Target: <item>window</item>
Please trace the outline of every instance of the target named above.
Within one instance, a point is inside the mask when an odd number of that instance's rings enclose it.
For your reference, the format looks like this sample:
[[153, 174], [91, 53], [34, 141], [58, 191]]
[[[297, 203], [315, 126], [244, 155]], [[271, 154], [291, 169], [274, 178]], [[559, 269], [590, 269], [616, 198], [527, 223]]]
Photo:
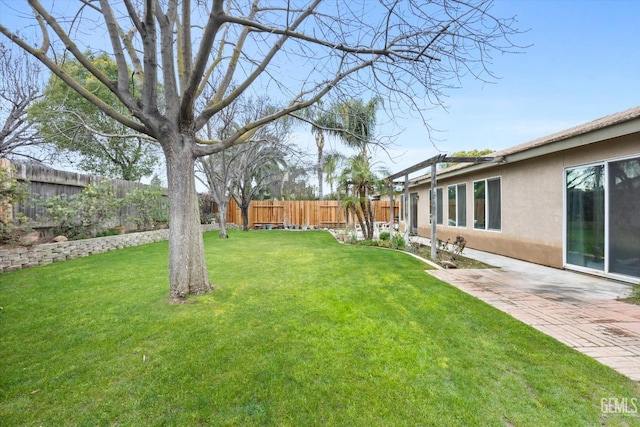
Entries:
[[488, 230], [501, 230], [501, 184], [500, 177], [496, 179], [487, 180], [488, 198], [487, 196], [488, 214]]
[[448, 225], [453, 226], [466, 227], [466, 184], [459, 184], [459, 185], [448, 186]]
[[474, 228], [484, 230], [501, 230], [501, 178], [493, 178], [474, 182]]
[[459, 227], [467, 227], [467, 218], [466, 195], [466, 184], [462, 184], [457, 186], [457, 201], [458, 219], [457, 217]]
[[448, 226], [457, 226], [457, 218], [456, 203], [457, 195], [456, 186], [448, 186]]
[[[443, 224], [443, 188], [437, 188], [436, 191], [437, 198], [436, 201], [436, 208], [437, 212], [436, 213], [437, 217], [436, 220], [436, 224], [441, 225]], [[429, 208], [431, 211], [432, 201], [432, 197], [431, 190], [429, 190]], [[431, 219], [433, 215], [433, 212], [431, 212], [430, 219], [431, 224]]]

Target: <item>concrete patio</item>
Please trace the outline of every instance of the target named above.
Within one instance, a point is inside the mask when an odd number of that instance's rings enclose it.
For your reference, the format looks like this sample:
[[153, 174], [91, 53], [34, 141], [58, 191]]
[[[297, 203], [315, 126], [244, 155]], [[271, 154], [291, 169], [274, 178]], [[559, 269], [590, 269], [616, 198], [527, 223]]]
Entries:
[[555, 269], [470, 249], [465, 249], [464, 256], [482, 261], [499, 268], [464, 270], [460, 269], [430, 270], [430, 274], [493, 306], [498, 309], [612, 368], [635, 381], [640, 381], [640, 306], [626, 303], [618, 300], [631, 294], [631, 285], [624, 283], [565, 270]]

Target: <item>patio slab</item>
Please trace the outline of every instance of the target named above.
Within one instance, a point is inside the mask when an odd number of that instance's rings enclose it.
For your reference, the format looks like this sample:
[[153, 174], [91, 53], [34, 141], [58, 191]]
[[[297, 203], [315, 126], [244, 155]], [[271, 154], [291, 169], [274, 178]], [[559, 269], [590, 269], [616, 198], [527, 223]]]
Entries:
[[497, 267], [496, 269], [451, 270], [428, 270], [430, 274], [493, 306], [498, 309], [612, 368], [635, 381], [640, 381], [640, 306], [623, 302], [618, 299], [631, 295], [631, 285], [624, 283], [565, 270], [555, 269], [478, 251], [467, 249], [464, 255]]

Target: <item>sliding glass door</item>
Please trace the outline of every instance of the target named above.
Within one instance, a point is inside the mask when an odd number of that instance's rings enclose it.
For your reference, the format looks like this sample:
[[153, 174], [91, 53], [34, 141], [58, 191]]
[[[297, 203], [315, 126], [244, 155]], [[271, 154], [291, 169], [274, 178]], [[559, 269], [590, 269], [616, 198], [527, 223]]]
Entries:
[[610, 162], [608, 166], [609, 174], [608, 184], [609, 194], [609, 271], [630, 276], [640, 277], [640, 158], [622, 161]]
[[566, 224], [565, 257], [566, 265], [636, 277], [640, 277], [640, 158], [635, 158], [567, 169], [565, 174], [566, 196]]
[[604, 188], [604, 165], [598, 165], [567, 170], [566, 179], [567, 196], [566, 194], [567, 206], [566, 218], [567, 230], [566, 259], [568, 264], [586, 267], [604, 271], [605, 241], [605, 228], [604, 215], [605, 211]]

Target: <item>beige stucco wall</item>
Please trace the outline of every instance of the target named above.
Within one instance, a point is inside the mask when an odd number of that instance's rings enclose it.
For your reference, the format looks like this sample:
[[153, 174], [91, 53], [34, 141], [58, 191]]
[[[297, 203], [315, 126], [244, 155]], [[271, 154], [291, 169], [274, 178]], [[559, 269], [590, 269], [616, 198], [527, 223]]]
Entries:
[[[444, 187], [444, 225], [437, 228], [438, 238], [443, 240], [454, 239], [458, 235], [465, 236], [469, 247], [559, 268], [563, 267], [564, 168], [607, 160], [640, 155], [640, 134], [601, 142], [520, 161], [490, 166], [481, 170], [447, 178], [439, 178], [437, 187]], [[501, 177], [502, 229], [498, 231], [473, 230], [473, 181], [492, 177]], [[467, 227], [451, 227], [446, 225], [448, 216], [447, 195], [447, 185], [467, 183]], [[430, 237], [428, 195], [429, 183], [419, 185], [418, 235]]]

